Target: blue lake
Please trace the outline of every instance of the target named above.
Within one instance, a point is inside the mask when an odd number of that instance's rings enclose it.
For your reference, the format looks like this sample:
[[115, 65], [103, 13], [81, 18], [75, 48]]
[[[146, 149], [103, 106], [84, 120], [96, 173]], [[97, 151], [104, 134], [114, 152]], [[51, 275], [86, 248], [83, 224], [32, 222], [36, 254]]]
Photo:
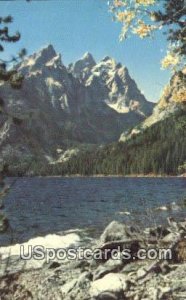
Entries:
[[[79, 177], [69, 178], [57, 177], [49, 178], [32, 177], [34, 178], [18, 178], [15, 182], [5, 200], [5, 212], [10, 221], [12, 231], [6, 234], [0, 235], [0, 244], [3, 245], [13, 242], [22, 242], [39, 235], [45, 235], [49, 233], [54, 233], [77, 228], [89, 230], [90, 235], [97, 236], [110, 221], [117, 220], [132, 223], [142, 224], [146, 226], [164, 221], [171, 212], [163, 212], [161, 213], [153, 211], [155, 207], [167, 204], [176, 201], [183, 201], [186, 197], [186, 178], [114, 178], [110, 177], [96, 178], [87, 177], [83, 178]], [[185, 211], [175, 212], [180, 218], [185, 217]], [[124, 211], [131, 212], [130, 216], [123, 214]], [[10, 183], [16, 179], [9, 178]]]

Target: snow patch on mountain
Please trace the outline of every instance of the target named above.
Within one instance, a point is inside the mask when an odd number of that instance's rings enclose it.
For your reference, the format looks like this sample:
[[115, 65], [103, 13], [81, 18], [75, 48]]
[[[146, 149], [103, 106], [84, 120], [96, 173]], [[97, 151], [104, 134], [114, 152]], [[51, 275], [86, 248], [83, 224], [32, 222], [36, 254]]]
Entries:
[[[13, 90], [5, 83], [0, 85], [1, 97], [6, 100], [6, 108], [8, 112], [12, 112], [18, 114], [23, 121], [20, 127], [12, 123], [0, 129], [1, 154], [11, 161], [16, 162], [23, 161], [23, 155], [27, 160], [35, 158], [40, 160], [61, 162], [69, 158], [76, 153], [76, 144], [102, 144], [117, 141], [122, 132], [137, 124], [151, 114], [154, 104], [147, 101], [135, 82], [130, 76], [128, 69], [120, 63], [118, 63], [112, 58], [107, 56], [97, 63], [92, 55], [87, 52], [77, 61], [67, 67], [63, 64], [60, 53], [58, 55], [51, 44], [46, 47], [24, 59], [24, 61], [17, 65], [18, 69], [25, 77], [23, 85], [20, 90]], [[65, 152], [61, 154], [55, 153], [58, 148], [64, 149]]]
[[46, 80], [47, 85], [50, 86], [62, 87], [62, 84], [58, 81], [54, 80], [54, 78], [50, 77], [49, 76]]

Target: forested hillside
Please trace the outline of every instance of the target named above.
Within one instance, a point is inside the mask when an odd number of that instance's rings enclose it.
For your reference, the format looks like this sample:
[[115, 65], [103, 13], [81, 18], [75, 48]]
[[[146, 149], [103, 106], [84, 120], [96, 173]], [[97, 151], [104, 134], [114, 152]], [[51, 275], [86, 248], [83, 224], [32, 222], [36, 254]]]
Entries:
[[142, 133], [133, 136], [129, 141], [114, 143], [110, 145], [100, 147], [96, 149], [82, 152], [73, 158], [65, 164], [63, 164], [54, 171], [63, 174], [80, 174], [85, 175], [100, 174], [111, 175], [109, 174], [118, 175], [143, 174], [165, 174], [174, 175], [185, 172], [184, 168], [184, 164], [186, 161], [186, 112], [183, 110], [161, 121], [146, 129]]

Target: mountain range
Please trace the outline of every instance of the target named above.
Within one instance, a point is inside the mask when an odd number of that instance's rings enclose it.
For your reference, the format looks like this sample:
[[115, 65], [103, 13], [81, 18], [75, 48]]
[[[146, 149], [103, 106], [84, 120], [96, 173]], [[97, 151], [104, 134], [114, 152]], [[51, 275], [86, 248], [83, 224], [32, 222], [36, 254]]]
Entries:
[[[23, 87], [19, 90], [14, 90], [6, 83], [0, 83], [0, 96], [5, 100], [5, 111], [9, 114], [0, 116], [0, 149], [2, 160], [8, 161], [9, 164], [14, 164], [21, 161], [22, 164], [26, 164], [34, 159], [45, 161], [50, 163], [62, 157], [67, 157], [72, 154], [68, 150], [72, 148], [77, 149], [83, 145], [104, 144], [113, 142], [118, 140], [122, 133], [137, 125], [151, 115], [155, 104], [148, 101], [138, 87], [136, 83], [131, 77], [127, 68], [108, 56], [97, 63], [90, 53], [85, 53], [83, 57], [74, 63], [67, 66], [63, 64], [60, 53], [58, 55], [51, 44], [36, 53], [27, 57], [15, 67], [19, 72], [24, 75]], [[14, 121], [19, 119], [19, 123]]]
[[165, 87], [161, 96], [151, 115], [132, 129], [123, 132], [118, 142], [113, 143], [93, 149], [86, 149], [76, 154], [58, 168], [53, 172], [60, 174], [105, 175], [143, 175], [153, 176], [156, 175], [177, 175], [186, 176], [186, 89], [184, 84], [186, 72], [184, 68], [181, 72], [176, 72], [172, 77], [169, 84]]

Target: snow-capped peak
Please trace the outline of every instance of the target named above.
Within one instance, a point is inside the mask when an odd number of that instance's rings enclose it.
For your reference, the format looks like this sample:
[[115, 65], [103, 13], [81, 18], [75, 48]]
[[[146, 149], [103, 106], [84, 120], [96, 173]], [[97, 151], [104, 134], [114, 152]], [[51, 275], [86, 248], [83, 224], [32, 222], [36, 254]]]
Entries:
[[107, 56], [105, 56], [102, 60], [103, 62], [107, 62], [113, 60], [111, 57]]
[[53, 46], [50, 44], [40, 50], [36, 55], [42, 57], [47, 60], [49, 60], [56, 56], [57, 55], [56, 51], [55, 51]]
[[61, 56], [61, 54], [59, 54], [57, 55], [47, 62], [46, 65], [47, 67], [51, 67], [52, 66], [56, 68], [57, 67], [62, 65]]
[[52, 45], [48, 45], [40, 50], [40, 51], [33, 54], [25, 58], [23, 62], [19, 65], [19, 69], [21, 70], [23, 74], [26, 74], [28, 72], [32, 72], [40, 69], [47, 63], [57, 56], [57, 54]]
[[97, 64], [96, 63], [91, 53], [87, 52], [83, 55], [82, 60], [83, 60], [88, 62], [93, 65]]
[[81, 79], [79, 80], [85, 80], [90, 74], [91, 70], [96, 64], [96, 63], [92, 55], [88, 52], [86, 52], [81, 59], [77, 60], [73, 65], [72, 63], [69, 67], [69, 71], [74, 75], [74, 77]]

